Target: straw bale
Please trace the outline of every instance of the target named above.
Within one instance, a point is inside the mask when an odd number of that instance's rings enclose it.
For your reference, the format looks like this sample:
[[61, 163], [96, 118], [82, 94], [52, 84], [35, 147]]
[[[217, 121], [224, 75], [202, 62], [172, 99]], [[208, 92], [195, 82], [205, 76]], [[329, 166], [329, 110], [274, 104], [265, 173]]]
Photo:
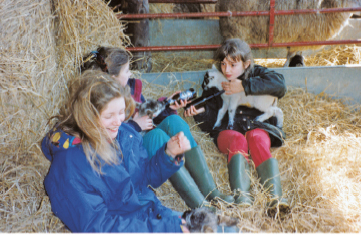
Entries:
[[0, 147], [0, 191], [0, 232], [67, 232], [62, 223], [52, 214], [48, 198], [45, 193], [43, 186], [43, 181], [49, 167], [49, 163], [41, 153], [39, 143], [42, 138], [48, 130], [47, 122], [49, 118], [57, 113], [67, 94], [67, 83], [74, 78], [83, 56], [100, 45], [122, 47], [129, 44], [129, 39], [122, 33], [125, 25], [118, 21], [105, 3], [100, 0], [75, 1], [67, 0], [35, 0], [31, 1], [23, 0], [0, 0], [0, 7]]

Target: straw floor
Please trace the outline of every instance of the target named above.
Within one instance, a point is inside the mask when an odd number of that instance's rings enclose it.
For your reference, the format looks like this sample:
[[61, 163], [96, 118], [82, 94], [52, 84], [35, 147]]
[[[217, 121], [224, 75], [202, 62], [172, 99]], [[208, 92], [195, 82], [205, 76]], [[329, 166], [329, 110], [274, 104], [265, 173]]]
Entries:
[[[124, 24], [120, 24], [104, 3], [98, 0], [79, 1], [73, 0], [16, 0], [0, 0], [0, 195], [0, 232], [23, 233], [69, 232], [58, 218], [53, 215], [49, 200], [44, 189], [43, 182], [50, 164], [41, 153], [39, 142], [48, 130], [47, 121], [49, 117], [57, 113], [59, 108], [67, 94], [67, 83], [76, 77], [77, 73], [76, 69], [81, 62], [81, 57], [101, 44], [121, 47], [129, 44], [128, 39], [123, 33]], [[239, 226], [243, 232], [346, 232], [361, 233], [361, 115], [360, 106], [345, 106], [341, 100], [336, 100], [323, 95], [313, 95], [304, 90], [288, 87], [287, 95], [280, 100], [280, 106], [284, 112], [285, 123], [283, 128], [287, 134], [287, 139], [283, 147], [272, 149], [272, 154], [279, 162], [284, 195], [291, 202], [291, 213], [282, 219], [278, 216], [274, 218], [268, 217], [265, 212], [265, 202], [268, 196], [258, 182], [254, 168], [251, 177], [252, 183], [251, 194], [255, 196], [253, 207], [245, 208], [218, 202], [219, 212], [241, 218]], [[209, 137], [198, 129], [192, 118], [187, 118], [194, 136], [204, 151], [210, 168], [219, 189], [225, 193], [230, 193], [225, 156], [219, 152]], [[157, 189], [157, 194], [163, 204], [173, 209], [182, 211], [188, 208], [168, 182]], [[360, 47], [356, 54], [341, 46], [341, 51], [348, 51], [348, 55], [319, 57], [308, 65], [335, 64], [334, 58], [338, 58], [338, 63], [360, 63]], [[158, 98], [160, 89], [164, 91], [162, 95], [166, 96], [179, 89], [181, 84], [174, 80], [165, 87], [144, 83], [144, 93], [146, 97]], [[206, 66], [193, 67], [192, 63], [185, 61], [174, 66], [190, 71], [207, 69], [211, 63], [205, 62]], [[165, 70], [167, 64], [161, 65], [161, 60], [156, 60], [160, 65], [160, 71]]]

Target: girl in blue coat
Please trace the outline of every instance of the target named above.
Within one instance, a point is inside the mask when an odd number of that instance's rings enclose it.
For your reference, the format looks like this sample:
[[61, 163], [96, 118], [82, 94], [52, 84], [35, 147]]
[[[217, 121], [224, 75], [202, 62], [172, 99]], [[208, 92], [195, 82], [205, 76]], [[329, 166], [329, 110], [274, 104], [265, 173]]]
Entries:
[[52, 210], [72, 232], [182, 232], [183, 227], [181, 218], [174, 212], [162, 205], [148, 185], [158, 187], [184, 165], [182, 158], [175, 158], [191, 148], [190, 143], [182, 132], [175, 135], [160, 147], [150, 159], [144, 146], [142, 136], [130, 126], [124, 122], [134, 113], [134, 103], [128, 88], [123, 87], [106, 73], [94, 71], [86, 71], [70, 92], [70, 97], [65, 107], [61, 109], [57, 124], [44, 138], [42, 142], [42, 150], [44, 154], [52, 163], [44, 182], [45, 188], [51, 202]]
[[[194, 208], [202, 206], [211, 206], [205, 199], [210, 200], [218, 198], [230, 203], [234, 201], [233, 197], [229, 195], [224, 195], [218, 190], [216, 185], [207, 165], [203, 152], [194, 139], [188, 125], [182, 118], [178, 116], [176, 110], [186, 106], [187, 101], [181, 101], [180, 105], [177, 103], [168, 107], [160, 114], [152, 120], [147, 116], [139, 117], [137, 112], [128, 122], [138, 132], [147, 130], [151, 130], [143, 137], [143, 145], [146, 149], [150, 157], [154, 155], [159, 148], [167, 142], [170, 137], [182, 131], [190, 142], [191, 147], [190, 151], [185, 152], [186, 164], [170, 178], [170, 181], [176, 190], [190, 208]], [[110, 74], [112, 78], [119, 82], [123, 87], [127, 86], [131, 88], [131, 94], [134, 100], [141, 103], [146, 101], [142, 94], [142, 83], [140, 79], [129, 78], [132, 74], [129, 68], [131, 55], [127, 51], [120, 48], [116, 48], [100, 47], [95, 54], [95, 60], [89, 60], [83, 69], [100, 69]], [[158, 126], [153, 130], [153, 122]]]

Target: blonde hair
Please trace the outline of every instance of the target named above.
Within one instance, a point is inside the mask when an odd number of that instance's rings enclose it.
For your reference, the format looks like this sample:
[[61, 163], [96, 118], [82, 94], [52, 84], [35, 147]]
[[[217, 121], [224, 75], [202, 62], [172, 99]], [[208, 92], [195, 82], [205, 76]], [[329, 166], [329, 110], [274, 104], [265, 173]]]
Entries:
[[102, 162], [109, 164], [118, 164], [122, 153], [117, 141], [110, 141], [108, 134], [101, 125], [100, 120], [100, 114], [111, 100], [115, 98], [123, 97], [125, 101], [126, 120], [132, 116], [135, 108], [135, 104], [130, 94], [130, 89], [127, 87], [122, 87], [118, 82], [111, 78], [109, 74], [99, 71], [93, 70], [89, 70], [84, 72], [78, 80], [72, 84], [70, 91], [70, 96], [66, 105], [60, 111], [58, 127], [67, 133], [73, 135], [80, 137], [85, 154], [90, 164], [95, 171], [101, 174]]

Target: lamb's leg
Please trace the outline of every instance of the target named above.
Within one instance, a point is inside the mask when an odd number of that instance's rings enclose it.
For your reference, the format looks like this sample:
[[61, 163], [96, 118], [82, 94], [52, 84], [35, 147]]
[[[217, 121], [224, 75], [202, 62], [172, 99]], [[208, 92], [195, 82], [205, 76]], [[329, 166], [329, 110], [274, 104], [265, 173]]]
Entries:
[[288, 50], [286, 62], [285, 61], [284, 67], [289, 67], [290, 62], [291, 58], [295, 56], [296, 55], [296, 51], [291, 52], [289, 47], [288, 46]]
[[262, 122], [268, 119], [273, 116], [275, 116], [277, 119], [277, 127], [282, 128], [283, 124], [283, 113], [281, 109], [277, 107], [270, 107], [261, 115], [255, 118], [255, 122], [256, 121]]
[[277, 119], [277, 127], [282, 128], [283, 126], [283, 112], [280, 108], [276, 107], [274, 107], [275, 111], [274, 110], [274, 115]]
[[235, 99], [233, 100], [231, 100], [229, 105], [228, 112], [229, 118], [228, 125], [227, 129], [231, 129], [232, 131], [233, 127], [235, 115], [235, 112], [239, 102]]
[[214, 126], [213, 129], [215, 129], [215, 128], [220, 126], [221, 124], [221, 122], [225, 114], [228, 109], [227, 107], [228, 107], [229, 102], [225, 100], [224, 99], [223, 104], [222, 108], [218, 111], [217, 121], [216, 121]]

